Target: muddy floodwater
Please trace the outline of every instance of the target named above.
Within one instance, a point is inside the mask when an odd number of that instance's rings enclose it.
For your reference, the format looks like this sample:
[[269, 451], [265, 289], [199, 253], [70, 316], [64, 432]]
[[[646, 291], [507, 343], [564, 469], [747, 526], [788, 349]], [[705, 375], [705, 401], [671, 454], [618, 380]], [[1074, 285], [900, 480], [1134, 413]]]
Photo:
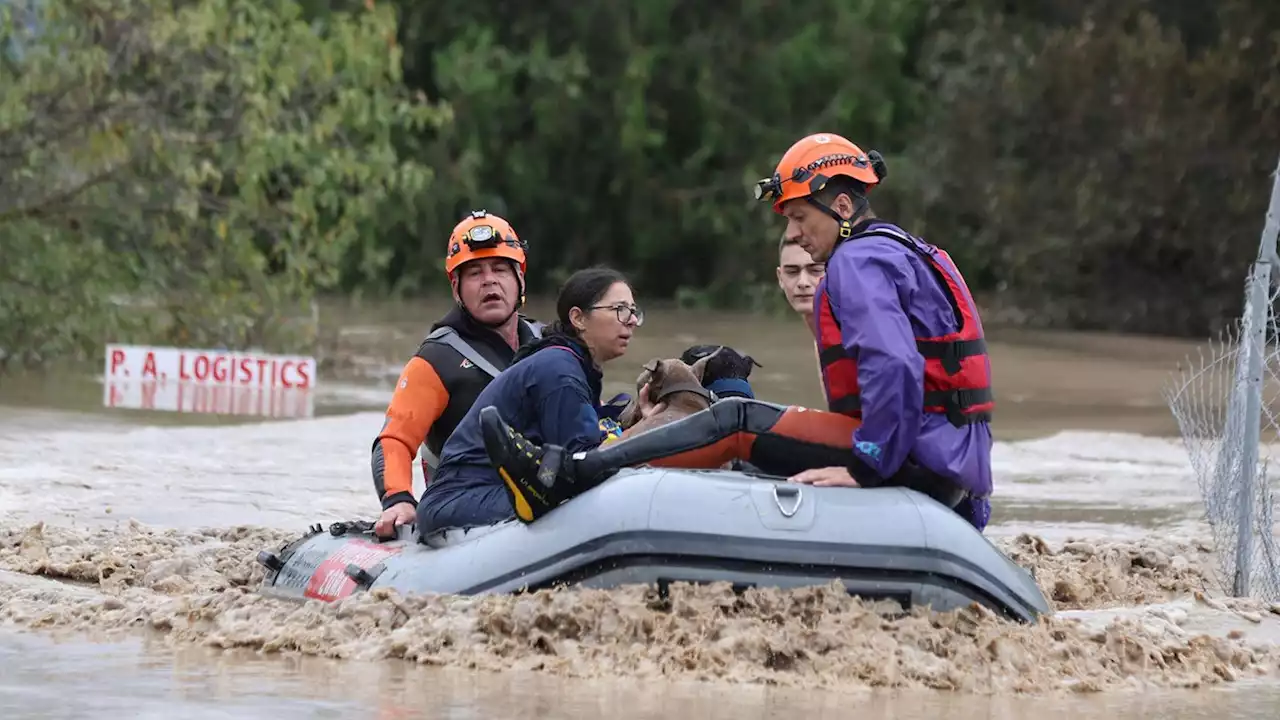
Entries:
[[[1147, 338], [991, 330], [998, 402], [994, 518], [987, 535], [1016, 561], [1032, 569], [1057, 613], [1034, 627], [1011, 626], [977, 610], [887, 618], [880, 608], [822, 587], [787, 592], [689, 587], [673, 594], [672, 607], [657, 610], [639, 587], [609, 591], [566, 590], [532, 596], [405, 598], [369, 592], [337, 606], [292, 604], [258, 597], [255, 553], [319, 523], [376, 516], [367, 454], [399, 368], [442, 305], [328, 307], [322, 314], [325, 347], [312, 418], [268, 419], [103, 408], [104, 384], [95, 376], [0, 377], [0, 717], [367, 718], [721, 717], [739, 720], [786, 716], [908, 718], [1274, 718], [1280, 703], [1280, 605], [1222, 597], [1194, 476], [1160, 388], [1197, 343]], [[751, 380], [761, 398], [819, 407], [821, 395], [811, 340], [797, 319], [651, 310], [627, 356], [606, 369], [606, 393], [627, 390], [643, 361], [701, 343], [729, 343], [762, 363]]]

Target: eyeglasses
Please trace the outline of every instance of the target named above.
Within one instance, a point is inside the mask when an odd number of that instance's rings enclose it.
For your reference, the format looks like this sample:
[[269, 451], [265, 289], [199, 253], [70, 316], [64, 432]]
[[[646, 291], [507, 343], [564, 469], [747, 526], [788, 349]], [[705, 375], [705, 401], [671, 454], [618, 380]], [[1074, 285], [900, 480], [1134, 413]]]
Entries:
[[614, 310], [618, 320], [621, 324], [626, 324], [634, 318], [636, 326], [643, 325], [644, 314], [642, 310], [637, 307], [623, 304], [616, 305], [601, 305], [591, 306], [591, 309], [597, 309]]

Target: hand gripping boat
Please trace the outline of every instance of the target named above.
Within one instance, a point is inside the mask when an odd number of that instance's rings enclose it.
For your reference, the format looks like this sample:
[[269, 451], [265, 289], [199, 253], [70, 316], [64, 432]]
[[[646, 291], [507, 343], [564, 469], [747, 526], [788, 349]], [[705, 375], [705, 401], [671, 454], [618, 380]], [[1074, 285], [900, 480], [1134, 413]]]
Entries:
[[735, 471], [676, 470], [645, 467], [627, 469], [528, 526], [514, 520], [488, 527], [444, 530], [420, 542], [411, 528], [402, 528], [399, 539], [378, 541], [368, 522], [336, 523], [326, 530], [319, 526], [275, 552], [263, 551], [257, 559], [267, 568], [262, 593], [279, 597], [333, 601], [370, 588], [389, 587], [402, 594], [431, 593], [469, 594], [529, 591], [561, 585], [606, 588], [629, 584], [652, 584], [663, 594], [672, 582], [730, 582], [738, 589], [755, 586], [788, 588], [842, 581], [852, 595], [945, 611], [977, 602], [1014, 621], [1031, 622], [1051, 610], [1034, 579], [955, 513], [923, 494], [900, 488], [857, 489], [802, 486]]

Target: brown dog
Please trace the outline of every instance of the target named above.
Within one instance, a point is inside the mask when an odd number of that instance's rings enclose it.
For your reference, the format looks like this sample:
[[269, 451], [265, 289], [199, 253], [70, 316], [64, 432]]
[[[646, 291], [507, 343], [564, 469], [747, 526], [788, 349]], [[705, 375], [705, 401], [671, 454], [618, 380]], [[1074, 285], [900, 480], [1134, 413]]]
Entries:
[[[669, 423], [710, 407], [712, 396], [703, 386], [701, 381], [708, 362], [719, 353], [719, 349], [713, 353], [700, 359], [690, 366], [679, 359], [655, 359], [646, 364], [637, 379], [637, 392], [619, 416], [619, 423], [624, 429], [622, 439]], [[666, 408], [647, 419], [641, 419], [639, 407], [639, 394], [647, 384], [649, 400], [656, 405], [666, 402]]]

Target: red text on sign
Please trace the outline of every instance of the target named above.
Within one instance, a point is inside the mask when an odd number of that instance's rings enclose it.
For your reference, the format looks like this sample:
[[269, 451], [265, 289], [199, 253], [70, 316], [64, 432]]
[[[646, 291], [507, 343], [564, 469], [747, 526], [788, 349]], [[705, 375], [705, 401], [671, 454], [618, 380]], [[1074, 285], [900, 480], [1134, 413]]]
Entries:
[[217, 383], [225, 383], [303, 389], [311, 387], [311, 377], [308, 365], [290, 360], [279, 361], [265, 358], [242, 358], [238, 360], [226, 355], [210, 356], [202, 353], [189, 358], [185, 352], [178, 355], [178, 375], [180, 380], [201, 382], [212, 380]]

